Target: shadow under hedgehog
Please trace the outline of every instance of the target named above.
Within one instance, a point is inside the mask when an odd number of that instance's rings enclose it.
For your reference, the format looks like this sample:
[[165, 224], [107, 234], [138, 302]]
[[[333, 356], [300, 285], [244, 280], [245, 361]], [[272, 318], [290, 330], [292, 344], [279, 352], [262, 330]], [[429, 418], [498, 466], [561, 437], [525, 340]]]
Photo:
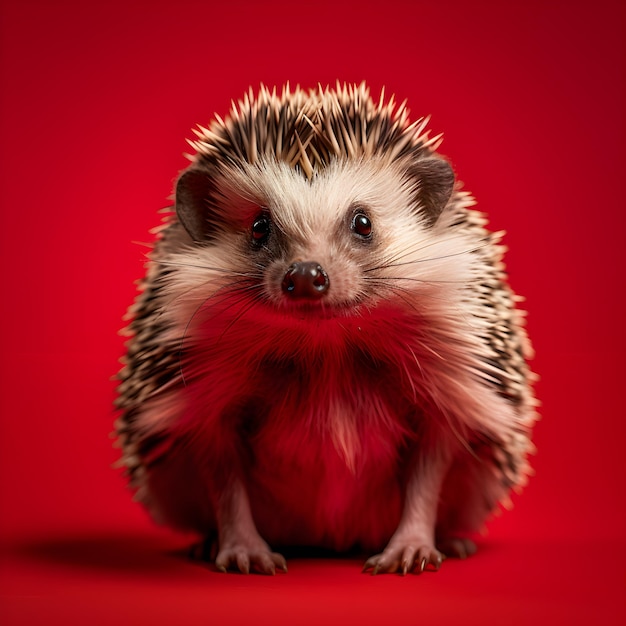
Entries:
[[127, 353], [119, 384], [117, 431], [131, 485], [156, 520], [216, 541], [213, 547], [216, 569], [272, 574], [286, 567], [285, 559], [269, 547], [316, 546], [342, 552], [357, 547], [374, 554], [364, 565], [374, 573], [437, 570], [446, 556], [464, 556], [476, 550], [470, 537], [510, 492], [526, 482], [536, 404], [527, 363], [531, 350], [502, 262], [501, 233], [489, 233], [469, 194], [458, 190], [450, 164], [436, 153], [441, 138], [429, 136], [426, 118], [409, 123], [407, 109], [382, 95], [376, 103], [365, 84], [313, 90], [250, 91], [227, 116], [197, 129], [191, 165], [177, 179], [174, 210], [160, 226], [138, 297], [129, 314]]

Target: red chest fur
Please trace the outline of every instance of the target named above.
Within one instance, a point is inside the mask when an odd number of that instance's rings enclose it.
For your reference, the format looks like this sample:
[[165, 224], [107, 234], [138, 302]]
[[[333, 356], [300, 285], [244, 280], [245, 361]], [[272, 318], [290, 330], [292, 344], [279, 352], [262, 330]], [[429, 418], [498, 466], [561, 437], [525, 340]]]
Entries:
[[[273, 544], [319, 545], [341, 550], [356, 544], [369, 548], [382, 546], [399, 521], [408, 443], [415, 434], [416, 410], [403, 397], [400, 375], [389, 363], [377, 362], [368, 353], [331, 335], [344, 332], [351, 322], [345, 320], [340, 330], [330, 323], [317, 327], [320, 337], [302, 336], [297, 342], [295, 329], [284, 328], [273, 337], [265, 327], [258, 340], [241, 343], [221, 361], [211, 358], [212, 366], [189, 388], [190, 408], [186, 423], [196, 434], [192, 440], [201, 456], [222, 457], [227, 464], [232, 453], [242, 460], [253, 516], [262, 535]], [[385, 501], [384, 513], [374, 503]]]

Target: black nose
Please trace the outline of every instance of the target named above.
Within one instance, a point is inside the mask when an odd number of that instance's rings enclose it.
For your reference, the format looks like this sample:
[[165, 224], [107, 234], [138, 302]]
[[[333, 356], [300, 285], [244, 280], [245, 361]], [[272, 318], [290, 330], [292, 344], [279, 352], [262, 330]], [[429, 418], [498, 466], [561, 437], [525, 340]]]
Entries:
[[294, 262], [287, 270], [282, 282], [282, 289], [285, 294], [293, 298], [303, 298], [314, 299], [322, 297], [329, 287], [329, 277], [319, 263], [315, 262]]

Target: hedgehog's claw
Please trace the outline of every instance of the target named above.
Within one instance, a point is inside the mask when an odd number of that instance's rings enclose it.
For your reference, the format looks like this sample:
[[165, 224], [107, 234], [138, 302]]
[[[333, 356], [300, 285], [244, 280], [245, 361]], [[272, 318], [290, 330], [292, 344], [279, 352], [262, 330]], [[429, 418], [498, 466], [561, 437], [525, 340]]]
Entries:
[[413, 571], [420, 574], [426, 571], [437, 571], [440, 567], [444, 557], [439, 551], [430, 545], [398, 544], [387, 546], [383, 552], [368, 559], [365, 564], [363, 570], [365, 572], [371, 569], [373, 575], [380, 573], [393, 573], [398, 572], [403, 575]]
[[238, 571], [243, 574], [249, 574], [251, 571], [267, 575], [275, 575], [277, 570], [287, 572], [287, 567], [286, 562], [283, 556], [277, 553], [272, 552], [267, 548], [261, 546], [254, 548], [249, 548], [239, 545], [232, 546], [220, 549], [215, 560], [215, 566], [218, 571], [225, 573], [228, 571]]

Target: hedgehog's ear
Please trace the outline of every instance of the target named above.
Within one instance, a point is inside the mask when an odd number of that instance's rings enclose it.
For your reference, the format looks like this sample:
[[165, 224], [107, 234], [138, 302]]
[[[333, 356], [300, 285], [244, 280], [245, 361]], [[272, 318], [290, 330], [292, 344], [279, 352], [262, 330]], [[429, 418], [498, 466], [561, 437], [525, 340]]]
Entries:
[[213, 185], [209, 172], [192, 168], [183, 172], [177, 181], [175, 195], [175, 207], [178, 218], [193, 240], [197, 242], [205, 241], [210, 238], [209, 201]]
[[430, 225], [434, 224], [447, 204], [453, 192], [455, 179], [453, 170], [449, 163], [442, 158], [434, 157], [428, 157], [415, 161], [410, 168], [410, 175], [418, 182], [417, 189], [418, 201], [424, 212], [427, 220]]

